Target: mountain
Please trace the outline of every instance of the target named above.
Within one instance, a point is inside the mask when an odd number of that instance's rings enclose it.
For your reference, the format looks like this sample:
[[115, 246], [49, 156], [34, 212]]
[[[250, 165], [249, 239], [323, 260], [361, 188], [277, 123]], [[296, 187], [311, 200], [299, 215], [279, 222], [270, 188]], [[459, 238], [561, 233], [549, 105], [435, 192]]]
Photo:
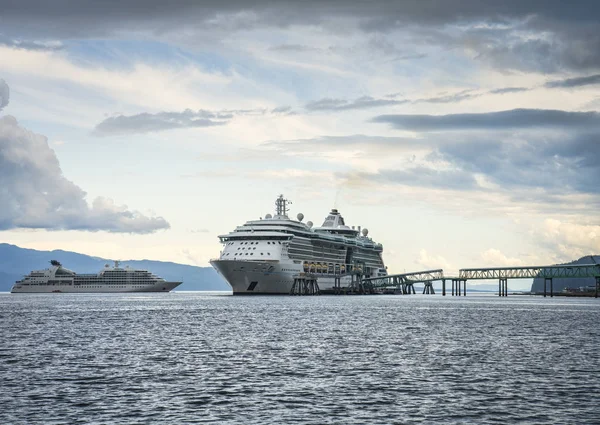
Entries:
[[[14, 245], [0, 243], [0, 292], [8, 292], [16, 280], [20, 279], [31, 271], [48, 268], [50, 260], [58, 260], [66, 267], [78, 273], [97, 273], [108, 263], [112, 263], [112, 260], [61, 250], [43, 251], [21, 248]], [[231, 291], [230, 287], [220, 275], [211, 267], [199, 267], [168, 262], [148, 260], [130, 260], [120, 262], [123, 266], [128, 265], [133, 268], [145, 269], [170, 281], [184, 281], [181, 285], [177, 287], [175, 291]]]
[[[595, 279], [591, 277], [589, 278], [553, 278], [553, 289], [555, 292], [559, 292], [566, 288], [576, 288], [590, 286], [595, 286]], [[600, 256], [596, 255], [589, 255], [569, 263], [560, 265], [590, 264], [600, 264]], [[531, 291], [540, 293], [544, 291], [544, 278], [535, 278], [532, 284]], [[550, 290], [549, 285], [547, 290]]]

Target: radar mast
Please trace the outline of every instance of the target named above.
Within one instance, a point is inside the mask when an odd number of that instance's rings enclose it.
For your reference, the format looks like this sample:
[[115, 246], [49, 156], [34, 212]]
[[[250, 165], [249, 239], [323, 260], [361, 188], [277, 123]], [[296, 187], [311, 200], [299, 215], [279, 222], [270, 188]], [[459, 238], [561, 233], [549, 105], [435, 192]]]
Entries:
[[286, 206], [289, 204], [292, 204], [292, 202], [284, 198], [282, 194], [276, 199], [275, 205], [276, 207], [276, 215], [279, 216], [286, 217], [287, 219], [287, 213], [290, 209]]

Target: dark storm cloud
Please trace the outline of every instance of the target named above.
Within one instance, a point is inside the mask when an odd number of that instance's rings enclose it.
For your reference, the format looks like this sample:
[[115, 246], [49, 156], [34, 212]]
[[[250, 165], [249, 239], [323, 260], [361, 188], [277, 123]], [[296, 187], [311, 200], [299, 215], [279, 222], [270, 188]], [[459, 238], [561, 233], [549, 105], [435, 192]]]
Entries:
[[591, 85], [595, 85], [600, 84], [600, 74], [583, 77], [572, 78], [547, 82], [544, 86], [548, 88], [573, 88]]
[[[228, 36], [231, 32], [261, 28], [285, 28], [292, 25], [319, 26], [334, 32], [347, 32], [350, 27], [374, 35], [374, 48], [386, 51], [392, 61], [412, 58], [423, 53], [401, 53], [385, 36], [391, 29], [415, 33], [413, 44], [431, 44], [476, 51], [475, 57], [497, 68], [539, 72], [558, 72], [562, 70], [600, 69], [600, 2], [593, 0], [575, 0], [568, 2], [561, 0], [430, 0], [416, 1], [382, 0], [370, 2], [351, 2], [342, 0], [290, 2], [227, 0], [216, 1], [176, 0], [169, 2], [154, 0], [106, 0], [102, 2], [23, 0], [1, 4], [0, 24], [4, 35], [21, 40], [113, 37], [125, 33], [164, 38], [177, 33], [171, 40], [194, 45]], [[282, 51], [305, 51], [305, 45], [280, 45]], [[357, 26], [338, 25], [340, 19], [351, 19]]]
[[5, 21], [30, 20], [33, 25], [43, 23], [48, 27], [59, 28], [61, 22], [84, 26], [87, 21], [102, 22], [108, 27], [129, 22], [135, 29], [140, 23], [155, 24], [161, 21], [175, 23], [173, 17], [184, 21], [214, 21], [217, 16], [239, 13], [253, 13], [261, 15], [275, 26], [303, 23], [320, 22], [334, 16], [363, 18], [378, 28], [406, 23], [439, 25], [476, 20], [503, 22], [510, 18], [538, 16], [548, 19], [585, 22], [597, 21], [600, 14], [600, 5], [594, 0], [574, 0], [568, 3], [561, 0], [504, 0], [425, 0], [417, 2], [412, 1], [382, 0], [370, 2], [350, 2], [342, 0], [307, 0], [300, 3], [279, 3], [268, 0], [249, 2], [241, 0], [211, 0], [199, 2], [195, 0], [175, 0], [171, 2], [156, 0], [132, 0], [125, 2], [118, 0], [106, 0], [102, 2], [74, 2], [67, 0], [48, 2], [44, 0], [22, 0], [18, 2], [4, 2], [2, 10]]
[[397, 129], [415, 131], [422, 131], [467, 130], [482, 130], [487, 129], [491, 130], [539, 128], [556, 128], [589, 129], [600, 128], [600, 113], [594, 112], [570, 112], [558, 110], [524, 109], [515, 109], [498, 112], [439, 115], [381, 115], [372, 119], [373, 122], [386, 123]]
[[20, 126], [15, 118], [11, 116], [0, 117], [0, 181], [3, 185], [0, 189], [0, 230], [19, 228], [32, 228], [37, 229], [102, 231], [126, 233], [151, 233], [161, 229], [169, 229], [169, 223], [161, 217], [149, 217], [137, 211], [130, 210], [125, 206], [116, 205], [111, 199], [99, 197], [94, 200], [91, 206], [86, 202], [86, 193], [78, 186], [64, 177], [58, 160], [53, 150], [49, 146], [46, 137], [32, 132]]

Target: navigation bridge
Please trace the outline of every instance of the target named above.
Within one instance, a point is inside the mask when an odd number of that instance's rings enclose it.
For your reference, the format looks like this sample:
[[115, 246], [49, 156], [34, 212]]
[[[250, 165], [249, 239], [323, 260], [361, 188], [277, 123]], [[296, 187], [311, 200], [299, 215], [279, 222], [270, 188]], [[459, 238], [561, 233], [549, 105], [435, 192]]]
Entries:
[[[335, 274], [335, 284], [333, 293], [382, 293], [415, 294], [414, 283], [424, 283], [423, 294], [434, 294], [433, 281], [442, 281], [442, 295], [446, 296], [446, 281], [452, 281], [451, 294], [458, 296], [466, 296], [466, 286], [467, 280], [498, 280], [499, 284], [498, 296], [508, 296], [508, 288], [507, 283], [509, 279], [544, 278], [544, 296], [546, 298], [549, 286], [550, 296], [554, 296], [553, 285], [553, 278], [595, 278], [595, 295], [597, 299], [600, 291], [600, 264], [576, 264], [572, 265], [484, 268], [472, 268], [460, 269], [458, 277], [454, 276], [445, 276], [442, 269], [436, 269], [368, 278], [363, 278], [361, 269], [348, 267], [345, 273]], [[293, 289], [291, 293], [315, 294], [319, 293], [317, 282], [320, 273], [309, 273], [304, 276], [298, 276]], [[339, 286], [340, 278], [349, 274], [352, 275], [352, 282], [349, 288], [343, 288]], [[300, 288], [308, 288], [305, 290], [297, 291]]]

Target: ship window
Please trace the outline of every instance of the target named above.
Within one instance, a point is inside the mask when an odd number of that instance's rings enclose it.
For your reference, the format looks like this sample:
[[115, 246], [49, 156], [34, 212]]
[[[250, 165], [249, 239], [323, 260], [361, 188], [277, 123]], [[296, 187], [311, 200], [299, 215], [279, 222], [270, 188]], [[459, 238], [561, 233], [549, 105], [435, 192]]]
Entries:
[[265, 255], [262, 253], [261, 251], [261, 255]]

